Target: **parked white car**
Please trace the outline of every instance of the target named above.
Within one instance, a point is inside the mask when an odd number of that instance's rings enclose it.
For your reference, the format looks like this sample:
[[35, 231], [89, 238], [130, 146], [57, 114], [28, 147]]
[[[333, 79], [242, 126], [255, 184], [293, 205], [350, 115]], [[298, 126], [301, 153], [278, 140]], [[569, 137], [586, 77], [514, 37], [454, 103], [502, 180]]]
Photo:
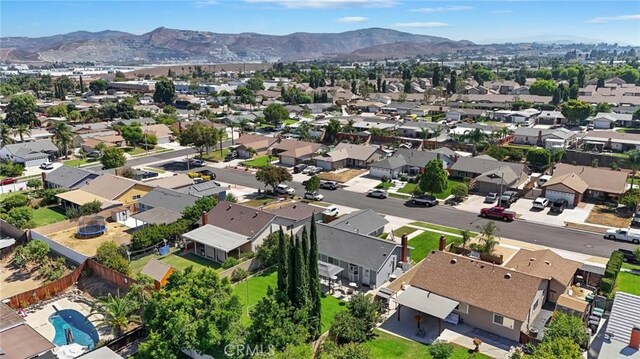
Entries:
[[291, 195], [295, 194], [295, 189], [288, 186], [289, 185], [284, 184], [280, 184], [276, 186], [275, 191], [276, 193], [281, 194]]
[[332, 205], [332, 206], [327, 207], [322, 213], [329, 216], [336, 216], [339, 214], [339, 210], [337, 206]]
[[309, 174], [311, 172], [315, 171], [316, 166], [309, 166], [305, 167], [302, 171], [303, 174]]
[[546, 198], [542, 197], [539, 197], [535, 199], [532, 204], [532, 207], [538, 209], [544, 209], [549, 205], [550, 201]]
[[367, 192], [367, 194], [368, 197], [373, 197], [381, 199], [387, 198], [387, 196], [388, 196], [386, 191], [381, 189], [374, 189]]
[[628, 229], [624, 228], [619, 228], [617, 229], [611, 229], [606, 231], [605, 237], [612, 240], [618, 240], [630, 242], [636, 244], [640, 244], [640, 233], [632, 232]]
[[324, 197], [323, 195], [317, 192], [306, 192], [304, 196], [305, 200], [306, 199], [317, 201], [322, 201]]

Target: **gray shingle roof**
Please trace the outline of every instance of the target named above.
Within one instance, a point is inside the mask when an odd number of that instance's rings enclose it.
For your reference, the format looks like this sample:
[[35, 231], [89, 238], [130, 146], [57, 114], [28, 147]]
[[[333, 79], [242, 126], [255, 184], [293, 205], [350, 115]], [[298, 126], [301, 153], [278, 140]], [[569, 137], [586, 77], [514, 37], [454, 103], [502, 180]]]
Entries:
[[364, 234], [370, 234], [389, 223], [386, 219], [371, 209], [362, 209], [342, 216], [333, 221], [328, 224], [331, 227]]
[[378, 270], [392, 253], [398, 245], [394, 242], [385, 240], [351, 231], [331, 227], [324, 224], [318, 224], [317, 229], [318, 247], [319, 253], [337, 259], [371, 269]]
[[498, 161], [494, 159], [489, 159], [469, 157], [461, 157], [452, 165], [451, 170], [473, 173], [478, 175], [504, 166], [510, 167], [515, 173], [520, 174], [526, 168], [523, 164]]
[[503, 166], [498, 168], [484, 173], [476, 178], [477, 181], [488, 183], [493, 183], [498, 185], [502, 182], [503, 185], [509, 185], [517, 181], [520, 177], [520, 173], [516, 174], [509, 166]]
[[175, 222], [181, 218], [182, 218], [182, 214], [171, 210], [165, 209], [161, 207], [154, 207], [154, 208], [132, 215], [132, 218], [139, 220], [148, 224], [169, 224]]
[[138, 200], [139, 203], [145, 206], [153, 208], [162, 208], [170, 210], [174, 212], [181, 213], [187, 207], [193, 206], [198, 198], [191, 195], [173, 190], [160, 187], [156, 187], [151, 191]]
[[98, 177], [98, 174], [94, 173], [90, 171], [64, 165], [51, 172], [46, 175], [46, 181], [56, 185], [63, 188], [73, 188], [81, 182], [86, 182]]
[[42, 140], [38, 141], [30, 142], [11, 144], [7, 145], [3, 147], [15, 156], [26, 159], [35, 158], [41, 158], [43, 153], [54, 153], [58, 152], [58, 148], [53, 144], [51, 140]]
[[388, 169], [392, 170], [401, 168], [407, 164], [403, 156], [392, 156], [371, 164], [369, 167], [377, 168]]
[[379, 148], [376, 147], [360, 145], [344, 143], [341, 143], [336, 146], [334, 151], [338, 151], [344, 149], [348, 153], [348, 158], [365, 161], [369, 159]]
[[185, 193], [198, 197], [203, 197], [217, 195], [226, 191], [226, 188], [218, 185], [213, 181], [207, 181], [205, 182], [186, 187], [177, 189], [178, 192]]
[[222, 201], [208, 213], [208, 224], [248, 237], [252, 238], [262, 232], [276, 217], [275, 215], [255, 208], [233, 203]]

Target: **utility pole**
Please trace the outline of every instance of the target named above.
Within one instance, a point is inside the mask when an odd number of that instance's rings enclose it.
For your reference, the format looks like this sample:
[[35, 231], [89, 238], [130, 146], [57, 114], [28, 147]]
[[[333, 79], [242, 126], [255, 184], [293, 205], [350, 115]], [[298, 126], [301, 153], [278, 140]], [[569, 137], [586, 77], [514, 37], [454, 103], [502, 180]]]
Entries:
[[498, 207], [502, 207], [501, 205], [502, 203], [503, 184], [504, 182], [504, 173], [505, 172], [501, 171], [501, 176], [500, 189], [498, 201]]

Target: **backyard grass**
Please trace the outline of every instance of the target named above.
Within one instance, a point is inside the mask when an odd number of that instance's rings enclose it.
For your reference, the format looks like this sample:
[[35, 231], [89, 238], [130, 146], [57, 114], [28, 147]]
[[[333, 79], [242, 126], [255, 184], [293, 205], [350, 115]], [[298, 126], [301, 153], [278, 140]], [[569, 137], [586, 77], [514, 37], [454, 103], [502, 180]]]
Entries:
[[[426, 231], [409, 240], [409, 246], [414, 248], [412, 249], [410, 254], [411, 260], [416, 263], [417, 263], [423, 259], [433, 250], [437, 250], [439, 246], [439, 239], [441, 235], [440, 233]], [[447, 244], [451, 243], [454, 240], [450, 237], [447, 237]]]
[[382, 182], [374, 187], [377, 189], [382, 189], [387, 190], [393, 186], [393, 183], [389, 182]]
[[[431, 229], [440, 231], [454, 234], [461, 235], [461, 234], [463, 230], [461, 229], [454, 228], [445, 226], [423, 222], [412, 222], [409, 224], [416, 226], [428, 229]], [[471, 232], [472, 236], [478, 235], [478, 233], [476, 232]]]
[[[379, 330], [374, 330], [375, 338], [362, 344], [370, 350], [371, 358], [381, 359], [392, 358], [432, 358], [429, 352], [429, 345], [424, 344], [395, 336]], [[464, 359], [469, 358], [468, 349], [452, 344], [454, 350], [449, 359]], [[473, 358], [481, 359], [490, 358], [484, 354], [476, 353]]]
[[49, 224], [65, 220], [66, 218], [64, 210], [57, 206], [52, 207], [42, 207], [33, 211], [33, 219], [36, 228]]
[[278, 158], [271, 156], [266, 155], [262, 156], [259, 156], [247, 161], [244, 161], [243, 164], [248, 167], [261, 168], [266, 167], [271, 164], [270, 159], [271, 157], [271, 160]]
[[259, 207], [270, 203], [275, 201], [275, 199], [271, 197], [261, 197], [259, 198], [247, 201], [240, 203], [243, 205], [254, 207]]
[[[465, 183], [461, 180], [448, 179], [447, 188], [443, 192], [439, 193], [435, 193], [433, 194], [436, 198], [441, 199], [445, 199], [451, 195], [451, 190], [456, 184]], [[407, 183], [405, 186], [398, 190], [398, 192], [408, 194], [412, 194], [414, 190], [418, 185], [414, 183]]]
[[[274, 289], [277, 287], [277, 271], [271, 270], [252, 277], [235, 285], [233, 289], [234, 293], [238, 295], [243, 308], [241, 321], [246, 324], [250, 324], [250, 318], [249, 313], [256, 304], [266, 295], [268, 286]], [[346, 303], [330, 296], [324, 296], [321, 300], [321, 311], [322, 330], [323, 332], [328, 330], [336, 314], [346, 309]]]
[[640, 276], [629, 272], [622, 272], [622, 271], [618, 273], [616, 282], [616, 286], [617, 290], [636, 295], [640, 295]]
[[322, 180], [331, 181], [335, 181], [340, 183], [344, 183], [364, 173], [367, 170], [361, 169], [349, 169], [339, 172], [322, 172], [317, 176]]
[[635, 270], [640, 272], [640, 265], [632, 264], [625, 262], [622, 264], [622, 268], [628, 269]]
[[170, 265], [175, 268], [182, 271], [190, 266], [194, 266], [194, 270], [201, 270], [205, 268], [217, 269], [221, 267], [218, 263], [211, 261], [191, 253], [185, 255], [176, 251], [161, 257], [156, 254], [151, 254], [130, 262], [130, 267], [132, 272], [137, 273], [153, 258]]
[[587, 223], [591, 223], [596, 224], [603, 225], [616, 228], [625, 228], [629, 226], [632, 217], [622, 217], [617, 214], [615, 209], [609, 209], [608, 207], [600, 205], [595, 205], [586, 220]]

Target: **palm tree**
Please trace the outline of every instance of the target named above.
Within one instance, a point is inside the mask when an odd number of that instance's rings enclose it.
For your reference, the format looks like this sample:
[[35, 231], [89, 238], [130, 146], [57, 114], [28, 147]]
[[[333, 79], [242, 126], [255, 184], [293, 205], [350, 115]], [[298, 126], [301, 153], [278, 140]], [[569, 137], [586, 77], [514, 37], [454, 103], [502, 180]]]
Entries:
[[431, 133], [429, 129], [425, 127], [426, 128], [421, 128], [420, 137], [423, 139], [428, 139], [430, 137]]
[[25, 124], [20, 124], [13, 130], [14, 134], [19, 136], [20, 138], [20, 142], [24, 142], [24, 136], [30, 136], [31, 134], [31, 130], [29, 125]]
[[436, 139], [441, 135], [443, 131], [443, 127], [440, 125], [439, 125], [433, 130], [434, 136]]
[[53, 139], [52, 137], [54, 143], [59, 149], [66, 159], [68, 152], [68, 148], [72, 145], [73, 139], [73, 133], [71, 127], [65, 123], [62, 122], [57, 124], [53, 131]]
[[121, 296], [118, 293], [117, 297], [110, 294], [108, 296], [99, 298], [97, 299], [89, 316], [97, 314], [102, 315], [102, 318], [98, 327], [109, 327], [112, 334], [120, 334], [127, 330], [130, 323], [140, 323], [140, 316], [136, 314], [139, 308], [138, 302], [129, 295]]
[[3, 147], [9, 144], [11, 144], [15, 142], [13, 138], [11, 136], [12, 129], [8, 126], [5, 124], [0, 124], [0, 147]]
[[239, 133], [241, 137], [249, 127], [249, 120], [245, 118], [240, 118], [239, 122], [238, 123]]
[[225, 128], [220, 128], [218, 129], [214, 129], [218, 141], [220, 145], [220, 156], [223, 156], [223, 142], [228, 136]]
[[325, 141], [332, 143], [335, 141], [336, 136], [340, 130], [340, 122], [336, 119], [331, 119], [326, 127], [325, 132]]
[[468, 230], [464, 230], [460, 232], [461, 237], [460, 242], [461, 243], [463, 248], [467, 246], [465, 245], [470, 241], [471, 237], [471, 232]]
[[474, 155], [476, 152], [476, 145], [484, 141], [485, 141], [488, 136], [479, 128], [476, 128], [464, 134], [463, 138], [470, 142], [472, 144]]
[[[231, 121], [228, 126], [231, 130], [231, 137], [232, 145], [234, 145], [234, 128], [238, 127], [237, 126], [237, 124]], [[222, 138], [221, 137], [220, 142], [222, 142]], [[226, 136], [226, 132], [225, 130], [225, 134]]]
[[631, 189], [633, 189], [634, 181], [637, 172], [640, 167], [640, 150], [634, 149], [636, 150], [631, 150], [626, 153], [627, 157], [626, 161], [629, 165], [631, 169], [631, 176], [632, 174], [631, 183]]
[[484, 253], [490, 254], [494, 252], [495, 248], [499, 242], [498, 239], [499, 228], [493, 221], [489, 221], [483, 225], [478, 225], [477, 227], [481, 234], [480, 240], [482, 244], [476, 248], [480, 251]]
[[355, 130], [354, 126], [355, 122], [353, 119], [349, 119], [347, 123], [343, 126], [342, 131], [346, 133], [353, 133]]

